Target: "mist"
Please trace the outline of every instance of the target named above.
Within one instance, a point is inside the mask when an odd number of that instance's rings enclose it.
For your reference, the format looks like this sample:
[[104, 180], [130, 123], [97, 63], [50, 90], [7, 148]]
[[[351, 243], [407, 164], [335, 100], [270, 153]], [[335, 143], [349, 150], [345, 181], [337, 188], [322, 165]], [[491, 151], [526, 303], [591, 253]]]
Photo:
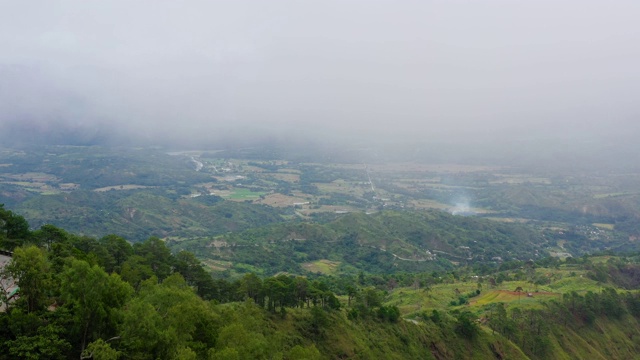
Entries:
[[135, 143], [190, 148], [259, 141], [314, 143], [332, 147], [345, 144], [393, 149], [398, 146], [433, 155], [439, 148], [471, 158], [532, 155], [542, 151], [548, 159], [596, 156], [604, 151], [620, 156], [634, 152], [640, 129], [637, 96], [640, 92], [640, 2], [622, 0], [611, 3], [572, 0], [566, 1], [197, 1], [182, 3], [171, 1], [56, 1], [6, 2], [0, 15], [0, 130], [3, 142], [102, 143]]

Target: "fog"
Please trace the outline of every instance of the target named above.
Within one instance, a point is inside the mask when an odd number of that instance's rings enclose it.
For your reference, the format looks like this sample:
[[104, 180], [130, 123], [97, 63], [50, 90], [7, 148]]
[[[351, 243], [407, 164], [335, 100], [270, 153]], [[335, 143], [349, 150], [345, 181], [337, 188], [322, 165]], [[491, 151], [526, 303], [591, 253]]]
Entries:
[[633, 149], [640, 133], [638, 96], [640, 89], [640, 4], [637, 0], [599, 1], [512, 1], [257, 1], [4, 1], [0, 15], [0, 128], [4, 141], [15, 140], [90, 143], [123, 139], [127, 141], [187, 147], [214, 146], [221, 141], [313, 141], [332, 145], [348, 142], [389, 144], [444, 144], [462, 152], [475, 153], [481, 148], [503, 153], [531, 152], [551, 148], [567, 152], [588, 149]]

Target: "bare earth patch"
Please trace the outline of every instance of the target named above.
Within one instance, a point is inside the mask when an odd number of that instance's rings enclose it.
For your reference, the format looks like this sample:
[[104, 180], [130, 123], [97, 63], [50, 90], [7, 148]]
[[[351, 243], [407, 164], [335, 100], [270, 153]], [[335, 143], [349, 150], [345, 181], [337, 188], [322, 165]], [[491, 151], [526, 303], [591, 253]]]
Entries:
[[298, 203], [304, 203], [308, 202], [308, 199], [280, 194], [279, 193], [275, 193], [266, 196], [262, 199], [254, 201], [257, 203], [277, 207], [282, 207], [293, 206]]

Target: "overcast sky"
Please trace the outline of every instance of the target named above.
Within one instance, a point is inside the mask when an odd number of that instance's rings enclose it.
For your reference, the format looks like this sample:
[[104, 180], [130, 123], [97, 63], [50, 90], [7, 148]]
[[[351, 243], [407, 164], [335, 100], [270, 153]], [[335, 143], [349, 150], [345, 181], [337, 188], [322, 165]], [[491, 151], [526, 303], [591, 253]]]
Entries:
[[263, 1], [139, 1], [28, 1], [0, 0], [0, 132], [18, 123], [39, 129], [66, 124], [89, 131], [107, 127], [147, 137], [201, 138], [218, 134], [327, 134], [335, 131], [345, 136], [387, 136], [394, 139], [446, 139], [452, 141], [511, 139], [560, 139], [564, 141], [615, 141], [640, 135], [640, 0], [594, 1], [589, 0], [363, 1]]

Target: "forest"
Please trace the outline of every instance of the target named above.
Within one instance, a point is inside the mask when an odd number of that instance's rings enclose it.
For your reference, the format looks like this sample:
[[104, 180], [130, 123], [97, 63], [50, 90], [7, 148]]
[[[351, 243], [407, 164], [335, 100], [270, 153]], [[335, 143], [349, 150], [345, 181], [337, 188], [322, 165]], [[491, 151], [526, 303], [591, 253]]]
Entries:
[[[285, 273], [264, 277], [249, 272], [234, 280], [211, 276], [193, 254], [184, 250], [172, 253], [163, 240], [154, 237], [132, 244], [120, 236], [110, 235], [98, 239], [70, 233], [50, 224], [33, 231], [21, 216], [0, 206], [0, 245], [10, 257], [1, 272], [3, 310], [0, 314], [0, 358], [13, 359], [275, 359], [378, 358], [453, 359], [466, 358], [553, 359], [568, 356], [572, 358], [630, 358], [640, 350], [640, 294], [637, 290], [638, 256], [618, 257], [603, 255], [608, 261], [600, 262], [588, 257], [563, 261], [547, 257], [536, 262], [511, 262], [493, 270], [485, 269], [485, 277], [470, 276], [482, 272], [472, 266], [449, 271], [401, 273], [378, 275], [366, 272], [353, 276], [302, 276]], [[535, 274], [570, 268], [572, 283], [578, 282], [577, 271], [599, 287], [586, 291], [567, 291], [552, 300], [531, 304], [525, 289], [537, 284]], [[423, 299], [435, 299], [446, 286], [456, 286], [451, 304], [407, 312], [404, 302], [417, 293]], [[478, 305], [488, 290], [510, 281], [519, 284], [516, 300], [486, 302], [482, 307]], [[477, 281], [477, 288], [467, 293], [458, 290], [467, 287]], [[8, 293], [11, 283], [19, 288], [18, 292]]]

